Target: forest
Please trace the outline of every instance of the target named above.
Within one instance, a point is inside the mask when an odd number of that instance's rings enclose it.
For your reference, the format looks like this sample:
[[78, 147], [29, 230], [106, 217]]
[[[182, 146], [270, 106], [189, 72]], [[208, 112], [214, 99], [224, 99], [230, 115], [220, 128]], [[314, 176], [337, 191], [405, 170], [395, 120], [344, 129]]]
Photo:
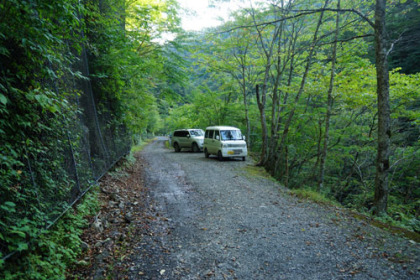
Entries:
[[[400, 1], [388, 3], [384, 25], [387, 29], [382, 38], [388, 83], [388, 108], [384, 110], [378, 92], [380, 66], [376, 49], [378, 33], [374, 17], [375, 7], [374, 2], [334, 1], [273, 1], [237, 11], [231, 20], [218, 27], [188, 38], [183, 44], [187, 47], [183, 58], [194, 67], [187, 69], [191, 83], [184, 87], [178, 106], [169, 107], [165, 124], [170, 129], [182, 127], [205, 127], [211, 124], [226, 124], [238, 126], [245, 132], [249, 148], [257, 160], [270, 174], [289, 188], [319, 194], [344, 206], [366, 213], [388, 213], [387, 219], [400, 222], [418, 232], [419, 196], [419, 156], [418, 152], [419, 130], [419, 86], [417, 38], [419, 5], [414, 1]], [[387, 164], [386, 202], [379, 205], [377, 194], [377, 164], [379, 151], [387, 140]], [[387, 110], [388, 116], [382, 114]]]
[[[295, 193], [309, 197], [321, 197], [331, 203], [375, 217], [381, 221], [420, 233], [420, 39], [420, 0], [292, 0], [252, 1], [252, 5], [244, 5], [218, 26], [195, 32], [183, 30], [181, 26], [181, 8], [177, 0], [34, 0], [30, 1], [4, 0], [0, 2], [0, 148], [0, 279], [62, 279], [68, 265], [74, 262], [80, 252], [79, 235], [85, 224], [85, 216], [94, 213], [96, 207], [95, 184], [112, 165], [130, 152], [130, 148], [155, 135], [167, 135], [179, 128], [205, 128], [211, 125], [230, 125], [239, 127], [246, 136], [248, 148], [257, 165], [266, 169], [273, 177]], [[212, 0], [214, 6], [228, 0]], [[16, 269], [23, 266], [31, 268], [27, 272]]]

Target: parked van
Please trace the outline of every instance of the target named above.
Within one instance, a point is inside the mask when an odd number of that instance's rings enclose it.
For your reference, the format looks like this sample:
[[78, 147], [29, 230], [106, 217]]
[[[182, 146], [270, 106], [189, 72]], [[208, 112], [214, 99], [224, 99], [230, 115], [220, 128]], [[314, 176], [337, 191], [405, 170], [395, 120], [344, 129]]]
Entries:
[[175, 150], [175, 152], [180, 152], [182, 148], [188, 148], [192, 150], [194, 152], [198, 152], [202, 150], [203, 148], [204, 131], [201, 129], [178, 129], [180, 130], [175, 130], [172, 136], [171, 143]]
[[207, 158], [211, 155], [216, 155], [220, 161], [225, 158], [229, 158], [238, 157], [245, 161], [247, 154], [247, 148], [246, 144], [245, 139], [241, 132], [239, 128], [228, 126], [211, 126], [206, 128], [204, 139], [204, 143], [203, 147], [205, 156]]

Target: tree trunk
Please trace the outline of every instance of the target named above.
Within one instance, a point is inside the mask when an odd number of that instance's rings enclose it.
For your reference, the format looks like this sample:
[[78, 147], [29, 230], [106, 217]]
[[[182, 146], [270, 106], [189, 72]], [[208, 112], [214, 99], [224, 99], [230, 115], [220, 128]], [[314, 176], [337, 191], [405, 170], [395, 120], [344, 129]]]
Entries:
[[262, 96], [260, 96], [259, 87], [258, 83], [256, 86], [256, 95], [258, 106], [260, 113], [260, 118], [262, 130], [262, 149], [261, 153], [260, 162], [256, 165], [260, 166], [266, 161], [267, 155], [267, 150], [268, 136], [266, 118], [265, 110], [266, 100], [266, 87], [264, 83], [262, 91]]
[[[320, 170], [317, 188], [319, 192], [323, 187], [324, 180], [325, 174], [325, 164], [327, 157], [329, 137], [330, 120], [331, 116], [333, 100], [332, 93], [334, 85], [335, 72], [336, 58], [337, 48], [337, 44], [339, 29], [339, 17], [340, 13], [336, 13], [336, 21], [335, 40], [333, 45], [332, 56], [331, 69], [330, 82], [328, 91], [327, 108], [325, 123], [325, 129], [323, 147], [321, 155], [320, 164]], [[340, 0], [338, 0], [337, 5], [337, 10], [340, 10]]]
[[[266, 161], [263, 164], [266, 170], [272, 175], [274, 171], [275, 161], [275, 155], [277, 150], [278, 138], [279, 123], [281, 111], [280, 101], [279, 86], [282, 79], [283, 72], [285, 67], [285, 65], [282, 66], [281, 55], [280, 57], [281, 49], [281, 34], [279, 37], [278, 56], [276, 68], [276, 75], [273, 87], [272, 98], [271, 124], [271, 130], [269, 142], [268, 147], [268, 152]], [[283, 22], [281, 28], [283, 30]]]
[[374, 209], [373, 213], [376, 215], [381, 215], [385, 213], [387, 209], [388, 191], [389, 156], [390, 142], [390, 117], [389, 94], [389, 78], [387, 58], [386, 41], [385, 37], [386, 33], [385, 28], [386, 0], [376, 0], [375, 19], [375, 43], [376, 60], [377, 82], [378, 123], [378, 142], [376, 168], [374, 203]]
[[[290, 26], [286, 21], [282, 21], [279, 27], [280, 32], [277, 41], [277, 63], [275, 66], [275, 77], [271, 78], [274, 80], [272, 95], [271, 125], [271, 132], [269, 140], [267, 160], [264, 163], [265, 168], [270, 174], [274, 175], [278, 143], [281, 117], [283, 107], [281, 105], [281, 95], [280, 84], [287, 65], [288, 60], [293, 57], [290, 49], [293, 43], [293, 31], [292, 32], [292, 40], [290, 40], [290, 44], [286, 44], [287, 40], [283, 40], [284, 25]], [[279, 8], [282, 16], [286, 16], [291, 6], [290, 2], [285, 6], [282, 0]], [[282, 53], [287, 54], [283, 59]], [[294, 30], [294, 24], [291, 24], [293, 30]], [[285, 97], [288, 94], [286, 90]], [[287, 101], [287, 97], [283, 99]]]
[[[279, 153], [281, 152], [278, 148], [278, 142], [279, 136], [282, 120], [282, 115], [285, 108], [287, 104], [290, 92], [286, 91], [283, 98], [282, 104], [279, 108], [277, 119], [277, 123], [276, 140], [275, 150], [272, 151], [273, 155], [272, 155], [272, 162], [267, 163], [275, 166], [266, 167], [267, 170], [269, 170], [271, 175], [279, 177], [283, 177], [275, 174], [279, 168], [280, 163], [281, 165], [281, 161], [282, 155]], [[290, 60], [290, 66], [288, 75], [287, 88], [291, 87], [294, 70], [295, 49], [298, 36], [298, 31], [296, 34], [291, 41], [289, 48]], [[292, 23], [292, 34], [295, 34], [295, 27]], [[287, 150], [287, 145], [286, 148]]]
[[250, 129], [250, 125], [249, 114], [246, 90], [246, 85], [245, 70], [245, 66], [243, 63], [242, 68], [242, 85], [241, 83], [242, 88], [242, 92], [244, 100], [244, 109], [246, 125], [246, 141], [248, 149], [251, 149]]
[[285, 150], [285, 177], [284, 181], [285, 187], [289, 187], [289, 159], [288, 148], [286, 145]]
[[[246, 140], [247, 148], [250, 150], [252, 146], [251, 139], [250, 134], [251, 136], [251, 128], [249, 114], [249, 108], [247, 94], [248, 87], [247, 86], [247, 76], [248, 72], [247, 67], [247, 61], [248, 51], [250, 43], [248, 42], [244, 48], [242, 53], [238, 54], [234, 53], [233, 55], [240, 67], [240, 76], [234, 72], [229, 72], [237, 81], [241, 89], [243, 98], [244, 110], [246, 126]], [[253, 86], [250, 87], [253, 88]]]
[[[309, 178], [314, 181], [317, 180], [318, 176], [317, 177], [318, 166], [320, 165], [322, 154], [322, 149], [323, 151], [322, 144], [324, 139], [323, 138], [323, 128], [322, 130], [323, 121], [321, 115], [318, 121], [319, 128], [318, 135], [317, 146], [316, 161], [313, 167], [313, 172]], [[318, 184], [317, 192], [318, 191], [320, 191], [319, 186]]]

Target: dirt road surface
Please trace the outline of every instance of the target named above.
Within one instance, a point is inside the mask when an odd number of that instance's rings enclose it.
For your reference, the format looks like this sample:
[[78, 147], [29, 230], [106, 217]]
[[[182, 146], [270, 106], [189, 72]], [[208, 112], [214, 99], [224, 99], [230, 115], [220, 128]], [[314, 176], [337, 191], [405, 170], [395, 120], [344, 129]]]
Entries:
[[145, 167], [145, 185], [149, 190], [150, 215], [155, 217], [150, 225], [153, 234], [144, 236], [131, 257], [130, 279], [420, 279], [419, 245], [412, 241], [398, 237], [353, 218], [341, 209], [329, 206], [322, 206], [291, 196], [286, 189], [266, 176], [255, 167], [253, 161], [228, 160], [220, 162], [214, 157], [206, 159], [203, 154], [186, 151], [178, 153], [164, 147], [165, 138], [161, 137], [146, 147], [141, 154]]

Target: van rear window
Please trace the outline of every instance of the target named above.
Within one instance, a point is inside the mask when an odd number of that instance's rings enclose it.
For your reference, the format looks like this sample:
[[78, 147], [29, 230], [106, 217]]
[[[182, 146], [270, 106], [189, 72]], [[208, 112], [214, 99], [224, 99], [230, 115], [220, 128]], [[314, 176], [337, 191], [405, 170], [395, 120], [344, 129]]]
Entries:
[[188, 133], [189, 135], [188, 131], [175, 131], [174, 134], [175, 137], [187, 137]]

